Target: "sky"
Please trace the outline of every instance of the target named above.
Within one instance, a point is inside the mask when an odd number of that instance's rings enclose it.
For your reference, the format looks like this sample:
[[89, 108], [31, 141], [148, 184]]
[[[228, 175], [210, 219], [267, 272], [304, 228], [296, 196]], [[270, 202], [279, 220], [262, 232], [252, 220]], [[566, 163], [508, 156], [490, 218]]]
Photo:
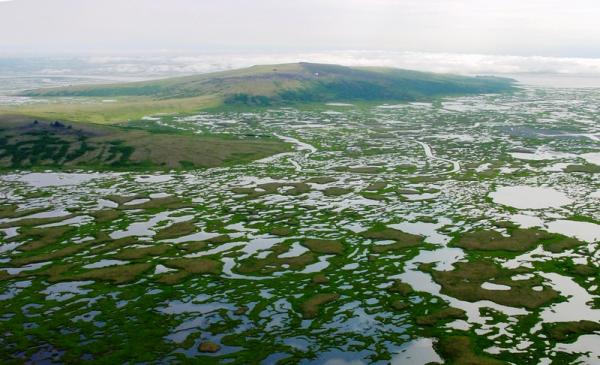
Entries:
[[101, 51], [130, 52], [169, 49], [196, 51], [337, 50], [343, 49], [405, 51], [565, 57], [600, 57], [600, 2], [594, 0], [316, 0], [0, 0], [0, 49], [4, 52], [80, 52]]
[[[77, 54], [87, 56], [156, 54], [168, 57], [203, 54], [237, 55], [217, 57], [234, 59], [229, 63], [243, 65], [256, 61], [275, 64], [279, 61], [328, 61], [346, 64], [382, 65], [450, 72], [575, 72], [600, 74], [600, 1], [595, 0], [224, 0], [0, 0], [0, 56]], [[185, 67], [194, 67], [207, 60], [205, 56], [197, 62], [187, 62]]]

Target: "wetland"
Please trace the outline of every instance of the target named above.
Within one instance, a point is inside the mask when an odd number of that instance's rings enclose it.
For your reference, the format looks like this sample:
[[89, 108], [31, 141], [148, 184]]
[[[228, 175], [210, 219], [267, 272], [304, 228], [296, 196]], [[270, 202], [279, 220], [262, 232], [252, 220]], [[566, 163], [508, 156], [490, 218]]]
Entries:
[[[125, 129], [105, 126], [50, 136], [43, 132], [55, 127], [20, 118], [18, 126], [28, 130], [27, 138], [17, 141], [2, 131], [0, 192], [0, 358], [6, 363], [54, 363], [345, 364], [599, 364], [600, 335], [600, 180], [598, 176], [600, 129], [600, 89], [522, 87], [509, 93], [445, 97], [420, 103], [331, 103], [207, 111], [180, 115], [149, 115], [142, 121], [130, 121]], [[171, 144], [197, 151], [190, 165], [165, 152]], [[196, 147], [187, 136], [201, 137], [220, 148], [216, 157], [206, 154], [212, 147]], [[94, 153], [112, 167], [100, 171], [85, 158]], [[113, 143], [112, 134], [131, 134], [133, 142]], [[161, 141], [148, 130], [176, 130]], [[156, 144], [157, 152], [132, 153], [140, 146]], [[246, 148], [229, 142], [254, 136]], [[50, 155], [51, 163], [36, 168], [34, 162]], [[150, 169], [146, 161], [158, 161], [159, 169]], [[221, 163], [241, 156], [242, 163]]]

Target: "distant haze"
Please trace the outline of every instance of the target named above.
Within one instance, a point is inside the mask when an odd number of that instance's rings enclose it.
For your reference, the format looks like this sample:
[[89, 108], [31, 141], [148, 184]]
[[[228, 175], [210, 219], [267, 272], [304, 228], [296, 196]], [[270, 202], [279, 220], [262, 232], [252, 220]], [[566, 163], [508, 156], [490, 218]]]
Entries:
[[[20, 67], [21, 61], [0, 63], [0, 76], [18, 70], [43, 74], [104, 73], [111, 75], [151, 77], [214, 71], [258, 64], [305, 61], [335, 63], [350, 65], [387, 66], [442, 72], [473, 74], [499, 74], [544, 73], [600, 75], [600, 5], [594, 0], [289, 0], [0, 0], [0, 61], [12, 57], [53, 56], [38, 70], [34, 67]], [[84, 62], [76, 67], [59, 59], [73, 56]]]
[[600, 6], [597, 0], [311, 0], [14, 0], [0, 2], [0, 52], [43, 52], [134, 51], [173, 49], [196, 51], [228, 51], [331, 50], [350, 49], [524, 55], [571, 57], [600, 57], [600, 26]]

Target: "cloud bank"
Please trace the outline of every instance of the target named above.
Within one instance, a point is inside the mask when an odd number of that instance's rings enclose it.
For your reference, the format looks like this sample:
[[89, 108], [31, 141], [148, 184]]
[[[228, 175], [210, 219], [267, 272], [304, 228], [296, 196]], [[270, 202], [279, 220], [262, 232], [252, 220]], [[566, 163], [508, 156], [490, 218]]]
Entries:
[[569, 58], [530, 56], [505, 56], [470, 54], [374, 51], [333, 51], [331, 52], [282, 53], [232, 53], [195, 55], [175, 54], [155, 54], [151, 56], [122, 56], [118, 57], [100, 56], [87, 58], [88, 62], [113, 73], [181, 74], [202, 73], [244, 67], [259, 64], [289, 63], [302, 61], [339, 64], [351, 66], [383, 66], [444, 73], [475, 74], [498, 74], [545, 73], [571, 75], [587, 74], [600, 76], [600, 58]]
[[527, 84], [550, 86], [581, 87], [600, 87], [600, 58], [567, 58], [532, 56], [501, 56], [474, 54], [375, 51], [348, 51], [271, 53], [215, 53], [191, 54], [184, 52], [163, 51], [149, 54], [136, 54], [77, 56], [0, 58], [0, 76], [82, 76], [117, 81], [137, 80], [213, 72], [246, 67], [259, 64], [274, 64], [300, 62], [330, 63], [351, 66], [381, 66], [444, 73], [450, 73], [470, 75], [495, 75], [512, 77]]

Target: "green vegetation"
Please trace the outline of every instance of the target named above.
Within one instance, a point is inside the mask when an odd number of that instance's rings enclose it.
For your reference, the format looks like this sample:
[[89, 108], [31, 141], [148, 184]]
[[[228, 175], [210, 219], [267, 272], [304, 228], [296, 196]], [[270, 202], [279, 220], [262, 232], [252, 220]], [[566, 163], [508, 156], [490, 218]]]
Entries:
[[[257, 107], [306, 103], [342, 101], [388, 101], [392, 102], [422, 100], [442, 96], [502, 92], [512, 90], [512, 80], [489, 77], [469, 77], [386, 68], [354, 68], [334, 65], [303, 63], [257, 66], [238, 70], [159, 80], [120, 84], [71, 86], [26, 91], [23, 95], [35, 97], [51, 98], [50, 102], [21, 106], [0, 108], [0, 114], [17, 114], [35, 118], [61, 120], [72, 122], [112, 123], [136, 120], [148, 115], [192, 113], [205, 109], [216, 109], [226, 107]], [[66, 102], [63, 97], [84, 98], [85, 103], [70, 99]], [[110, 98], [116, 102], [104, 103], [103, 98]]]
[[[511, 91], [512, 83], [508, 79], [454, 76], [384, 68], [355, 68], [323, 64], [297, 63], [280, 65], [258, 66], [238, 70], [169, 79], [122, 84], [71, 86], [27, 91], [22, 95], [45, 98], [51, 101], [15, 106], [0, 106], [0, 168], [33, 168], [37, 167], [119, 169], [161, 169], [211, 167], [255, 160], [288, 150], [283, 143], [265, 138], [236, 138], [221, 136], [191, 136], [171, 128], [152, 126], [156, 129], [167, 128], [169, 133], [140, 129], [142, 117], [156, 114], [183, 115], [205, 110], [319, 103], [334, 101], [390, 102], [424, 100], [442, 96]], [[124, 123], [132, 121], [137, 128], [115, 128], [92, 126], [83, 123]], [[374, 173], [380, 169], [372, 167], [350, 168], [353, 172]], [[325, 194], [342, 195], [346, 191], [330, 187]], [[116, 102], [105, 103], [102, 98], [110, 98]], [[33, 118], [55, 122], [34, 122]]]
[[[82, 122], [86, 123], [105, 124], [123, 123], [130, 121], [137, 121], [146, 116], [160, 114], [176, 115], [197, 112], [204, 109], [219, 107], [223, 102], [211, 96], [202, 96], [190, 98], [156, 98], [147, 96], [118, 97], [116, 103], [104, 103], [101, 98], [81, 98], [66, 101], [60, 98], [46, 102], [15, 106], [0, 106], [0, 115], [18, 115], [32, 119], [65, 121], [69, 123]], [[49, 100], [44, 96], [42, 100]]]
[[[597, 209], [599, 184], [590, 174], [561, 172], [557, 160], [522, 160], [509, 155], [517, 148], [573, 153], [595, 153], [595, 141], [586, 137], [554, 136], [594, 132], [590, 121], [598, 104], [591, 90], [575, 93], [570, 100], [566, 89], [548, 90], [549, 97], [531, 88], [522, 93], [441, 99], [430, 103], [305, 105], [301, 108], [233, 109], [182, 118], [167, 116], [113, 127], [65, 122], [63, 127], [46, 125], [60, 141], [82, 128], [88, 146], [104, 137], [107, 157], [124, 163], [120, 173], [50, 172], [62, 143], [48, 139], [35, 148], [41, 165], [46, 152], [53, 160], [30, 171], [24, 166], [1, 176], [0, 207], [0, 357], [10, 364], [27, 362], [112, 364], [129, 363], [275, 364], [322, 363], [337, 358], [368, 363], [388, 363], [411, 356], [407, 363], [423, 355], [447, 364], [501, 364], [575, 363], [582, 354], [561, 344], [577, 342], [574, 348], [599, 335], [593, 311], [600, 308], [597, 244], [591, 239], [600, 220]], [[105, 133], [206, 138], [222, 141], [273, 141], [273, 134], [297, 139], [317, 149], [299, 148], [263, 163], [241, 164], [194, 171], [144, 172], [132, 162], [137, 150], [124, 139], [111, 139]], [[540, 197], [545, 209], [523, 209], [497, 203], [490, 194], [505, 186], [547, 187], [566, 194], [574, 203], [554, 206], [551, 195]], [[460, 164], [460, 170], [451, 174], [452, 160]], [[563, 110], [578, 117], [556, 118]], [[430, 146], [433, 159], [419, 141]], [[344, 195], [326, 194], [341, 189]]]
[[144, 169], [172, 169], [212, 167], [247, 162], [289, 150], [289, 146], [274, 139], [258, 139], [254, 138], [236, 139], [226, 136], [197, 136], [180, 133], [166, 133], [112, 126], [104, 126], [80, 123], [41, 122], [21, 117], [0, 117], [0, 168], [84, 168], [121, 170]]

